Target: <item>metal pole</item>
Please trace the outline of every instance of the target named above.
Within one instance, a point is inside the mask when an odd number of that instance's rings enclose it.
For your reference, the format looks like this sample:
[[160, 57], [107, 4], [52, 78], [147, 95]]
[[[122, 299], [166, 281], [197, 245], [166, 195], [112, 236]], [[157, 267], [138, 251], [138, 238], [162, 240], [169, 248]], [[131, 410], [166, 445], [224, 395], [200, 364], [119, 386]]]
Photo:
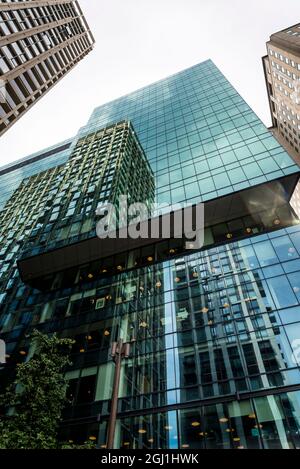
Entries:
[[120, 380], [121, 365], [122, 357], [123, 341], [121, 340], [115, 345], [115, 355], [114, 359], [115, 363], [115, 369], [113, 389], [111, 404], [111, 411], [108, 426], [107, 449], [114, 449], [114, 440], [116, 424], [117, 415], [118, 399]]

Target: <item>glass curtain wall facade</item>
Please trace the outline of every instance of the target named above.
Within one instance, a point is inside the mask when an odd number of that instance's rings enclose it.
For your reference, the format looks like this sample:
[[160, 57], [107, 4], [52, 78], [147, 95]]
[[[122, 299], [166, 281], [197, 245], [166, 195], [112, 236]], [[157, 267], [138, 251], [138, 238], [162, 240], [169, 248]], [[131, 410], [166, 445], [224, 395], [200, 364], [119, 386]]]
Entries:
[[0, 209], [4, 207], [5, 204], [24, 179], [47, 169], [66, 162], [69, 156], [72, 139], [69, 139], [41, 151], [28, 156], [18, 161], [9, 164], [0, 168]]
[[[1, 334], [8, 344], [8, 365], [4, 374], [9, 374], [17, 362], [29, 359], [31, 350], [26, 336], [34, 326], [47, 333], [58, 331], [61, 336], [74, 338], [72, 365], [66, 372], [70, 384], [68, 393], [72, 404], [65, 410], [61, 433], [62, 440], [81, 442], [89, 439], [105, 449], [114, 370], [110, 352], [111, 343], [121, 338], [132, 343], [130, 357], [122, 363], [115, 448], [195, 448], [199, 449], [298, 448], [300, 425], [300, 358], [296, 355], [300, 336], [300, 233], [299, 216], [290, 202], [298, 192], [299, 168], [211, 61], [207, 61], [143, 89], [96, 109], [86, 127], [79, 131], [77, 149], [67, 164], [23, 182], [6, 206], [7, 228], [2, 232], [3, 255], [8, 266], [2, 277]], [[99, 173], [90, 167], [78, 195], [87, 203], [76, 204], [71, 167], [80, 163], [79, 155], [91, 164], [98, 164], [100, 152], [81, 143], [102, 129], [124, 120], [130, 120], [152, 168], [155, 182], [151, 186], [158, 202], [205, 202], [207, 217], [204, 248], [199, 251], [185, 251], [182, 241], [171, 239], [93, 260], [85, 264], [62, 268], [22, 282], [15, 263], [18, 258], [22, 275], [22, 258], [40, 262], [43, 254], [66, 248], [60, 235], [74, 243], [84, 228], [81, 208], [95, 209], [104, 184]], [[42, 197], [47, 208], [47, 221], [36, 219], [31, 233], [24, 219], [25, 245], [15, 254], [16, 239], [9, 234], [12, 221], [9, 214], [27, 190], [35, 201], [33, 188], [38, 196], [38, 208]], [[50, 191], [70, 213], [72, 223], [58, 225], [67, 212], [51, 220], [55, 206], [48, 204]], [[53, 183], [62, 170], [66, 177], [57, 187]], [[98, 192], [87, 193], [96, 180]]]

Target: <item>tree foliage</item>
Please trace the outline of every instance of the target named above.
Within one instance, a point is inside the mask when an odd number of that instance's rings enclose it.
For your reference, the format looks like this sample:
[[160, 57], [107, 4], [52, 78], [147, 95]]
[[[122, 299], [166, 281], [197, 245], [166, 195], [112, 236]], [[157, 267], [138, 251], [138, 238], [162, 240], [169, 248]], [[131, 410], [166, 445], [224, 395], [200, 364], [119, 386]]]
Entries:
[[35, 330], [32, 335], [33, 356], [27, 361], [17, 366], [15, 380], [0, 397], [0, 403], [7, 411], [0, 421], [0, 449], [47, 449], [68, 448], [68, 445], [61, 445], [58, 441], [58, 431], [63, 409], [67, 402], [66, 392], [67, 388], [67, 382], [63, 373], [66, 366], [70, 364], [69, 355], [73, 341], [69, 339], [61, 339], [55, 334], [50, 337]]

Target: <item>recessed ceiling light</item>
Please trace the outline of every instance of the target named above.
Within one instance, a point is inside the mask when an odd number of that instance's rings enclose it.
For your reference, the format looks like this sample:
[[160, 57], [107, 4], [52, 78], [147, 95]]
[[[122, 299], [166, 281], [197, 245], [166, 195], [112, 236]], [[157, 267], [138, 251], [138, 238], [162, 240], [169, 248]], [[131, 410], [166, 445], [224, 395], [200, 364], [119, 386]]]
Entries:
[[140, 327], [143, 328], [147, 328], [148, 326], [147, 322], [144, 321], [140, 323]]
[[141, 428], [141, 429], [138, 430], [139, 435], [140, 434], [144, 434], [148, 432], [146, 430]]
[[200, 422], [196, 421], [195, 421], [190, 424], [194, 427], [199, 427], [200, 426]]
[[223, 417], [219, 419], [219, 422], [222, 423], [226, 423], [230, 420], [228, 418], [224, 417]]

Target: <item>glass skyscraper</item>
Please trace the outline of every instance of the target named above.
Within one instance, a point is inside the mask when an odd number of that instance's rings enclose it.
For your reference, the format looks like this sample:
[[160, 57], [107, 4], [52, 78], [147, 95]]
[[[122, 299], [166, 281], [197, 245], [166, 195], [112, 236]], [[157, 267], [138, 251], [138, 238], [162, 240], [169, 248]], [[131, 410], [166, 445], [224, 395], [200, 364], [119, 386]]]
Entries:
[[72, 139], [69, 139], [46, 149], [9, 164], [0, 168], [0, 208], [2, 208], [6, 202], [23, 180], [25, 178], [32, 175], [67, 161], [72, 143]]
[[[58, 161], [58, 166], [26, 178], [13, 193], [1, 213], [1, 278], [1, 336], [7, 343], [9, 359], [2, 376], [9, 376], [16, 363], [29, 358], [31, 352], [27, 334], [34, 328], [76, 339], [71, 356], [73, 364], [67, 371], [71, 404], [65, 411], [61, 439], [81, 442], [89, 439], [106, 448], [114, 370], [110, 345], [120, 338], [131, 343], [131, 355], [122, 362], [115, 444], [115, 448], [183, 448], [189, 449], [300, 448], [300, 277], [299, 168], [213, 63], [208, 61], [97, 108], [73, 141], [67, 161]], [[97, 203], [109, 199], [112, 186], [118, 191], [123, 177], [116, 177], [115, 161], [126, 147], [128, 162], [137, 157], [140, 164], [124, 170], [125, 178], [122, 189], [141, 201], [153, 195], [161, 203], [205, 203], [205, 244], [200, 251], [187, 251], [181, 239], [146, 243], [130, 248], [97, 251], [94, 247]], [[112, 139], [105, 134], [119, 127], [123, 130]]]

